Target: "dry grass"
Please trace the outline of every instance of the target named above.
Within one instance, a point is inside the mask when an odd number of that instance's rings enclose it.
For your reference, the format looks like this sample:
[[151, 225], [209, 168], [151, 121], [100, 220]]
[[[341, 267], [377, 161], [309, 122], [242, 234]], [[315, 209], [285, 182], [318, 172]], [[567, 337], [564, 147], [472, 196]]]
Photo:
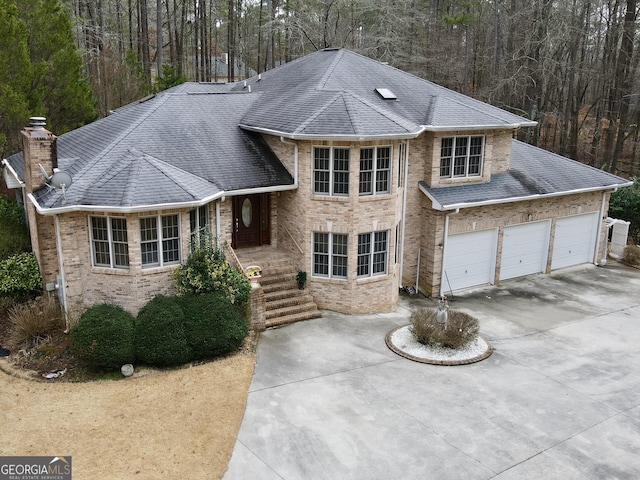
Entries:
[[50, 336], [64, 329], [64, 321], [61, 309], [57, 301], [53, 298], [47, 296], [43, 296], [28, 302], [16, 305], [10, 309], [9, 314], [10, 342], [12, 346], [19, 347], [31, 347], [46, 339]]
[[640, 266], [640, 247], [633, 245], [627, 245], [623, 252], [623, 263], [630, 266]]
[[[255, 359], [255, 355], [244, 353], [194, 367], [162, 372], [147, 376], [116, 381], [103, 381], [84, 383], [45, 383], [22, 380], [0, 372], [0, 410], [2, 414], [2, 441], [0, 445], [0, 455], [71, 455], [73, 459], [73, 478], [78, 480], [99, 478], [103, 480], [133, 478], [142, 480], [164, 478], [219, 479], [224, 473], [233, 448], [246, 403], [246, 398]], [[0, 367], [9, 367], [5, 360], [0, 360]]]
[[463, 312], [452, 310], [448, 310], [448, 318], [445, 324], [441, 324], [436, 321], [436, 316], [437, 310], [433, 309], [420, 309], [412, 313], [411, 318], [411, 330], [419, 343], [436, 347], [459, 348], [465, 345], [477, 337], [479, 330], [479, 325], [477, 319]]

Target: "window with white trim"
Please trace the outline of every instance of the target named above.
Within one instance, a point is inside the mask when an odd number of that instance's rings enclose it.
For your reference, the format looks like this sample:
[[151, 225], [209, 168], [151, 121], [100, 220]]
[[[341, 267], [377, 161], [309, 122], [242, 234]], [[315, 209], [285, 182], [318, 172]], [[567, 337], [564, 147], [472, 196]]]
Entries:
[[349, 196], [349, 162], [350, 148], [328, 147], [314, 147], [313, 152], [313, 192], [318, 195], [345, 196]]
[[92, 249], [93, 266], [122, 269], [129, 269], [129, 260], [127, 226], [126, 219], [122, 217], [90, 217], [91, 228], [90, 229]]
[[388, 231], [375, 232], [359, 234], [358, 237], [357, 277], [367, 277], [387, 274], [388, 242]]
[[359, 195], [371, 195], [390, 192], [391, 158], [391, 149], [388, 145], [384, 147], [373, 147], [361, 148], [360, 153]]
[[159, 266], [180, 263], [180, 256], [179, 216], [176, 213], [171, 215], [166, 215], [140, 218], [141, 250], [142, 267], [149, 267]]
[[201, 242], [208, 239], [210, 232], [209, 228], [208, 207], [204, 205], [190, 211], [190, 220], [191, 248], [192, 250], [201, 244]]
[[482, 167], [484, 136], [460, 136], [458, 137], [446, 137], [441, 139], [441, 149], [440, 178], [454, 178], [474, 176], [480, 176], [482, 171]]
[[315, 276], [331, 278], [347, 278], [347, 244], [348, 236], [345, 234], [340, 234], [317, 232], [313, 232], [313, 268], [312, 275]]

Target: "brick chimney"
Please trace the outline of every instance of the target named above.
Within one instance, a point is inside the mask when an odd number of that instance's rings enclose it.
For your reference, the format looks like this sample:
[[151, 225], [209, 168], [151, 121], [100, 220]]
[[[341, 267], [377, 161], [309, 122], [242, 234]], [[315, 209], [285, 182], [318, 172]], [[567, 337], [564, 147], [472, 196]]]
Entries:
[[30, 193], [40, 188], [45, 184], [40, 167], [41, 164], [47, 175], [51, 176], [58, 165], [56, 140], [58, 138], [46, 129], [46, 119], [43, 117], [30, 117], [31, 126], [24, 128], [22, 132], [23, 140], [23, 154], [25, 187], [26, 193]]

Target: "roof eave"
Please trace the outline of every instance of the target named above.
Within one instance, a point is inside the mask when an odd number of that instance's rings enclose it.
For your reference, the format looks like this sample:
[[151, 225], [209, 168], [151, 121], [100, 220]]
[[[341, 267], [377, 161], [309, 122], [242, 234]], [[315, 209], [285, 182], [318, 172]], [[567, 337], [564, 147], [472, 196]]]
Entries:
[[502, 204], [536, 200], [576, 194], [590, 193], [610, 190], [614, 191], [620, 188], [633, 185], [633, 182], [626, 182], [626, 183], [580, 189], [543, 194], [539, 194], [517, 197], [513, 197], [487, 200], [478, 202], [465, 202], [443, 205], [436, 200], [429, 192], [423, 184], [419, 183], [419, 188], [432, 202], [432, 208], [441, 211], [450, 211], [468, 208], [487, 206]]
[[20, 188], [24, 188], [26, 183], [22, 180], [21, 180], [19, 176], [7, 160], [8, 159], [3, 159], [1, 163], [6, 169], [15, 179], [16, 183], [20, 184]]
[[536, 126], [539, 122], [532, 121], [528, 122], [523, 122], [510, 124], [492, 125], [465, 125], [461, 126], [451, 125], [447, 126], [423, 125], [423, 131], [434, 132], [463, 131], [493, 130], [514, 130], [523, 127], [529, 127]]
[[292, 140], [330, 141], [363, 141], [386, 140], [400, 140], [417, 138], [424, 130], [422, 128], [415, 132], [409, 132], [402, 134], [389, 134], [367, 135], [350, 135], [336, 134], [328, 135], [302, 134], [287, 132], [263, 128], [240, 124], [239, 127], [243, 129], [259, 133], [282, 137]]
[[96, 205], [72, 205], [52, 208], [44, 207], [38, 202], [32, 194], [28, 194], [29, 199], [35, 207], [38, 213], [44, 216], [55, 215], [74, 212], [93, 212], [116, 213], [126, 214], [133, 213], [141, 213], [158, 210], [196, 208], [227, 196], [268, 193], [296, 189], [297, 185], [291, 184], [289, 185], [284, 185], [254, 188], [219, 192], [196, 201], [143, 205], [127, 207]]

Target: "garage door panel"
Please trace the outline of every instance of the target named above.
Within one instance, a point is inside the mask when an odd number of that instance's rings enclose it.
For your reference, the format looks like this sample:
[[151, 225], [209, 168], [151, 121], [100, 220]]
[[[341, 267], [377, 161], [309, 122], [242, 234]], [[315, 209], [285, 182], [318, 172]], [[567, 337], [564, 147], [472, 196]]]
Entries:
[[506, 279], [544, 272], [546, 268], [549, 242], [550, 221], [542, 221], [506, 227], [503, 234], [501, 265], [500, 270], [500, 279]]
[[561, 268], [579, 264], [592, 262], [597, 234], [597, 213], [586, 214], [560, 218], [556, 220], [556, 225], [552, 261], [552, 269]]
[[445, 290], [458, 290], [474, 286], [493, 283], [493, 277], [495, 269], [495, 258], [497, 233], [494, 229], [460, 234], [449, 235], [447, 239], [445, 258], [445, 273], [442, 280]]

